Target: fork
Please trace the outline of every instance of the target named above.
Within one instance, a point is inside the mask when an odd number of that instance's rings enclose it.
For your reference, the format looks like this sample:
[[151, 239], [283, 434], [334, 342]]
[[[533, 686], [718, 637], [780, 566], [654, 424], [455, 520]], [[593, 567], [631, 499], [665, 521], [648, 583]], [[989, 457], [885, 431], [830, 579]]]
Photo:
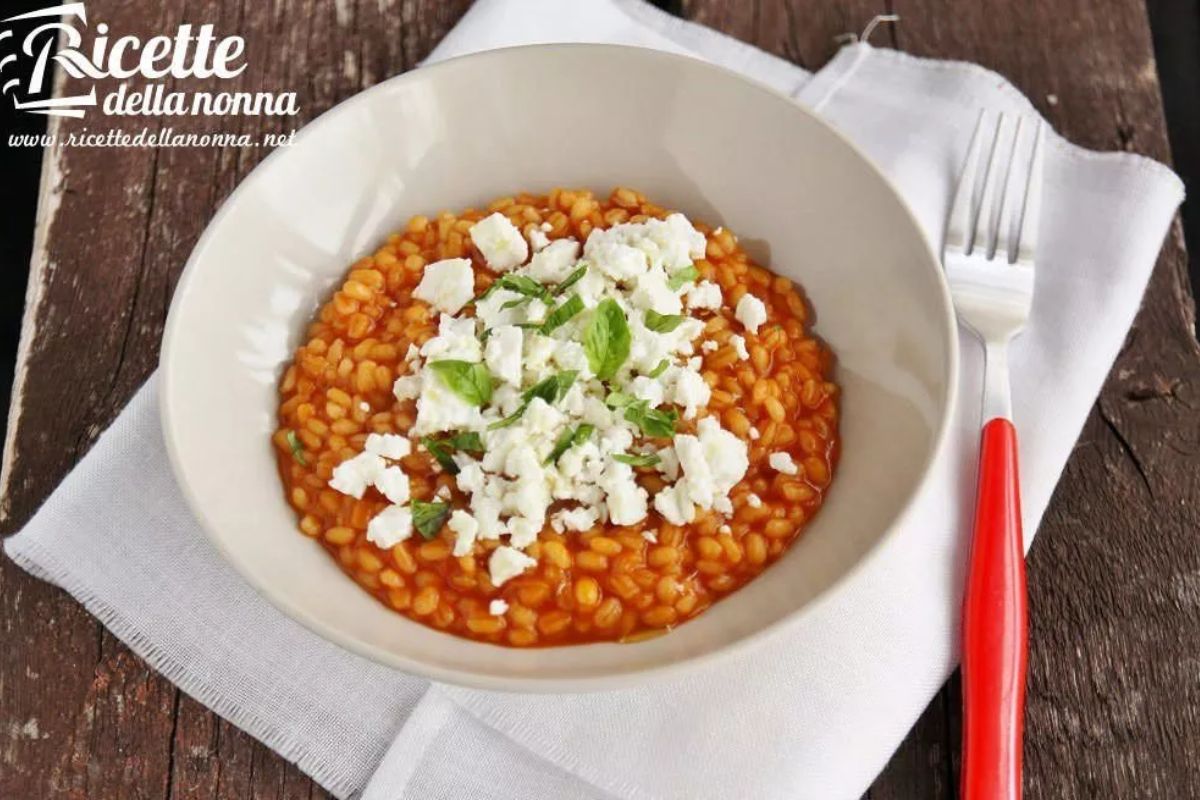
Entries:
[[[1030, 137], [1024, 133], [1028, 121], [1000, 114], [993, 125], [982, 111], [973, 135], [948, 222], [943, 261], [958, 317], [983, 343], [985, 358], [982, 426], [975, 513], [963, 607], [962, 673], [964, 705], [961, 793], [962, 800], [1018, 800], [1021, 796], [1022, 741], [1027, 657], [1027, 604], [1019, 492], [1016, 430], [1013, 425], [1007, 359], [1008, 342], [1022, 330], [1031, 308], [1034, 283], [1034, 255], [1040, 210], [1044, 132], [1040, 119]], [[1019, 169], [1024, 141], [1032, 137], [1026, 169]], [[986, 166], [982, 168], [984, 141], [992, 139]], [[976, 187], [981, 167], [984, 176], [976, 210]]]

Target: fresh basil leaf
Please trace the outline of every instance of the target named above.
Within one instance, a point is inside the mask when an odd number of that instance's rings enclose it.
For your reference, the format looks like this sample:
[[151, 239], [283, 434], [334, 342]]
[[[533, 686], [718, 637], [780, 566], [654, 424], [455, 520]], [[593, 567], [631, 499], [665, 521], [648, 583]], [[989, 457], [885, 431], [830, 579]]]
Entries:
[[610, 298], [602, 301], [594, 311], [592, 318], [585, 331], [583, 344], [591, 369], [600, 380], [611, 380], [630, 354], [631, 336], [625, 316], [619, 305]]
[[482, 330], [478, 337], [481, 344], [486, 342], [493, 332], [495, 330], [491, 328], [487, 328]]
[[468, 432], [460, 432], [446, 439], [447, 444], [455, 449], [467, 452], [472, 452], [481, 453], [485, 450], [480, 434], [476, 432], [470, 431]]
[[578, 374], [577, 370], [564, 370], [541, 381], [526, 391], [521, 397], [526, 405], [535, 397], [539, 397], [548, 403], [553, 403], [562, 399], [573, 384]]
[[645, 324], [646, 328], [652, 331], [660, 333], [668, 333], [673, 331], [687, 318], [683, 315], [664, 314], [660, 314], [652, 310], [645, 311]]
[[436, 440], [429, 437], [422, 437], [421, 442], [447, 473], [451, 475], [457, 475], [460, 471], [458, 466], [454, 461], [451, 454], [451, 448], [446, 440]]
[[531, 300], [534, 298], [527, 296], [512, 300], [507, 301], [501, 305], [501, 310], [505, 310], [525, 305], [531, 302]]
[[428, 502], [414, 499], [411, 503], [411, 511], [414, 526], [425, 540], [434, 539], [450, 515], [450, 505], [445, 502]]
[[648, 402], [643, 399], [632, 403], [625, 407], [624, 417], [628, 421], [638, 426], [646, 436], [654, 438], [664, 438], [672, 436], [675, 431], [675, 423], [678, 418], [678, 412], [673, 409], [665, 411], [650, 408]]
[[647, 377], [656, 378], [663, 374], [669, 366], [669, 361], [663, 358], [652, 371], [647, 374]]
[[454, 475], [459, 474], [460, 469], [452, 457], [452, 451], [483, 452], [484, 448], [482, 440], [479, 434], [475, 432], [462, 432], [452, 436], [436, 439], [427, 436], [422, 438], [421, 442], [447, 473]]
[[303, 452], [303, 446], [294, 430], [288, 430], [286, 434], [286, 438], [293, 457], [301, 466], [307, 466], [307, 461]]
[[577, 426], [574, 430], [565, 429], [558, 438], [552, 450], [545, 460], [544, 464], [554, 464], [568, 450], [572, 447], [581, 444], [591, 437], [595, 430], [595, 426], [587, 423]]
[[560, 295], [584, 277], [589, 266], [585, 262], [580, 264], [570, 275], [555, 288], [553, 294]]
[[627, 406], [634, 402], [634, 397], [626, 393], [614, 391], [609, 393], [605, 400], [605, 404], [610, 408], [615, 409]]
[[530, 277], [508, 273], [497, 279], [501, 287], [531, 298], [541, 298], [547, 296], [548, 291], [544, 285]]
[[488, 430], [496, 430], [509, 427], [518, 421], [525, 411], [527, 404], [522, 404], [514, 413], [502, 419], [489, 424]]
[[690, 266], [675, 273], [669, 277], [667, 284], [668, 288], [673, 291], [677, 291], [682, 288], [685, 284], [695, 281], [699, 275], [698, 271], [694, 266]]
[[584, 309], [584, 303], [578, 295], [573, 295], [552, 311], [541, 326], [539, 332], [544, 335], [548, 335], [556, 329], [568, 321]]
[[456, 360], [431, 361], [427, 366], [432, 369], [444, 385], [468, 403], [477, 406], [484, 406], [490, 401], [493, 388], [492, 378], [487, 368], [482, 364]]
[[658, 464], [661, 460], [659, 456], [655, 454], [628, 454], [620, 453], [613, 455], [614, 460], [633, 466], [643, 467]]

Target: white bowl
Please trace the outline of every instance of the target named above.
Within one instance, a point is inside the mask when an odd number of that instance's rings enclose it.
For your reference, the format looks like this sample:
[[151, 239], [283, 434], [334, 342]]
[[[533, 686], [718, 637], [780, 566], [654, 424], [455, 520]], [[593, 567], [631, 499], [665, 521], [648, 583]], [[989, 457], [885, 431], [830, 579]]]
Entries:
[[[937, 261], [904, 203], [872, 164], [826, 123], [781, 95], [703, 62], [643, 49], [585, 45], [553, 45], [500, 50], [441, 63], [391, 79], [344, 102], [304, 129], [293, 146], [270, 155], [231, 195], [197, 244], [174, 296], [162, 352], [161, 412], [171, 461], [189, 503], [213, 542], [246, 579], [283, 612], [333, 642], [385, 664], [442, 681], [507, 690], [572, 691], [619, 686], [736, 648], [800, 615], [888, 535], [922, 483], [947, 427], [956, 385], [956, 341], [950, 301]], [[838, 356], [836, 379], [842, 386], [841, 459], [827, 501], [801, 538], [759, 578], [668, 635], [636, 644], [606, 644], [523, 650], [472, 642], [419, 625], [384, 607], [347, 577], [319, 545], [301, 535], [283, 493], [269, 440], [276, 423], [277, 381], [315, 310], [355, 259], [369, 252], [413, 214], [465, 208], [517, 191], [586, 186], [604, 194], [618, 184], [635, 187], [657, 202], [710, 224], [730, 227], [760, 262], [802, 284], [816, 310], [816, 329]]]

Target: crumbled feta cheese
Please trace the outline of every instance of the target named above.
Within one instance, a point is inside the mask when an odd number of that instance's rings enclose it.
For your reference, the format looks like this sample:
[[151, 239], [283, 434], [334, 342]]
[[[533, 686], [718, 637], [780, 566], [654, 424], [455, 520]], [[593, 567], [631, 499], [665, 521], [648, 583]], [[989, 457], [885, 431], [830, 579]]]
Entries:
[[752, 493], [747, 496], [746, 501], [749, 507], [757, 509], [762, 507], [763, 503], [761, 499], [757, 494]]
[[467, 317], [459, 319], [444, 314], [440, 317], [438, 335], [430, 339], [421, 347], [420, 353], [426, 360], [461, 360], [471, 362], [479, 362], [482, 358], [482, 348], [476, 335], [474, 319]]
[[485, 475], [479, 463], [473, 460], [464, 458], [460, 455], [456, 455], [455, 460], [459, 470], [456, 480], [456, 484], [460, 491], [472, 494], [483, 489], [485, 481]]
[[542, 526], [535, 521], [523, 516], [514, 516], [509, 520], [510, 538], [510, 544], [517, 548], [525, 548], [532, 544], [536, 541]]
[[436, 309], [452, 315], [457, 314], [474, 295], [474, 275], [469, 258], [453, 258], [435, 262], [426, 266], [420, 283], [413, 291], [413, 296], [428, 303]]
[[759, 431], [756, 427], [751, 427], [748, 432], [751, 440], [758, 440], [761, 435]]
[[456, 557], [471, 555], [479, 530], [479, 526], [475, 518], [465, 511], [456, 509], [451, 514], [447, 524], [449, 528], [455, 535], [453, 554]]
[[682, 525], [692, 522], [695, 517], [695, 505], [689, 495], [688, 486], [682, 481], [672, 486], [667, 487], [658, 492], [654, 499], [654, 508], [668, 522], [675, 525]]
[[716, 340], [705, 340], [701, 345], [701, 352], [712, 352], [718, 349], [720, 345]]
[[628, 392], [638, 399], [646, 400], [651, 407], [656, 407], [664, 403], [664, 387], [660, 380], [643, 376], [637, 376], [628, 386]]
[[539, 225], [529, 225], [527, 228], [527, 234], [529, 242], [534, 252], [540, 251], [549, 245], [551, 241], [546, 234], [552, 229], [551, 223], [544, 222]]
[[333, 469], [329, 485], [333, 489], [357, 499], [361, 499], [367, 487], [373, 484], [387, 465], [379, 455], [369, 452], [363, 452], [342, 462]]
[[659, 462], [656, 466], [657, 469], [667, 480], [674, 481], [678, 478], [680, 466], [678, 457], [673, 447], [668, 446], [658, 450]]
[[718, 533], [728, 535], [732, 534], [732, 528], [727, 524], [722, 524], [718, 529]]
[[715, 310], [720, 308], [723, 302], [722, 295], [719, 285], [709, 281], [702, 281], [691, 286], [686, 293], [688, 311], [705, 310]]
[[400, 542], [409, 538], [412, 534], [412, 522], [411, 511], [407, 506], [391, 505], [381, 511], [368, 522], [366, 538], [377, 546], [383, 549], [390, 549]]
[[609, 519], [612, 524], [620, 526], [631, 525], [645, 518], [647, 511], [647, 493], [636, 482], [632, 468], [628, 465], [610, 459], [605, 468], [599, 482], [601, 487], [605, 492]]
[[682, 303], [676, 291], [669, 288], [668, 283], [669, 278], [663, 268], [656, 267], [637, 277], [634, 290], [629, 297], [629, 302], [636, 308], [654, 311], [661, 314], [680, 314], [683, 308]]
[[658, 534], [656, 530], [644, 530], [641, 535], [643, 539], [655, 545], [658, 541]]
[[494, 586], [499, 587], [512, 578], [516, 577], [537, 564], [536, 560], [518, 550], [511, 547], [502, 545], [494, 550], [489, 560], [489, 570], [491, 581]]
[[417, 403], [417, 418], [413, 426], [413, 433], [420, 436], [438, 432], [460, 430], [477, 430], [483, 427], [483, 419], [479, 408], [466, 402], [457, 394], [445, 386], [432, 370], [424, 370], [422, 377], [422, 391]]
[[735, 311], [735, 317], [749, 331], [756, 334], [761, 326], [767, 319], [766, 307], [762, 301], [750, 293], [745, 293], [738, 302]]
[[788, 475], [796, 475], [798, 472], [798, 468], [790, 454], [784, 451], [778, 451], [770, 454], [768, 458], [768, 463], [770, 467], [783, 474]]
[[472, 513], [478, 525], [477, 538], [481, 540], [496, 540], [508, 532], [507, 525], [500, 521], [501, 505], [497, 499], [482, 496], [477, 492], [472, 498], [471, 507]]
[[671, 399], [674, 403], [685, 407], [684, 418], [690, 419], [695, 417], [698, 409], [707, 406], [711, 396], [711, 390], [699, 372], [692, 368], [681, 369], [675, 370]]
[[359, 408], [362, 412], [367, 413], [371, 413], [371, 406], [366, 401], [361, 401], [359, 404]]
[[599, 518], [599, 512], [593, 508], [578, 507], [573, 509], [559, 511], [552, 517], [552, 523], [557, 531], [567, 530], [583, 532], [589, 530], [596, 525]]
[[542, 283], [560, 284], [571, 274], [577, 263], [580, 250], [579, 243], [573, 239], [559, 239], [535, 253], [524, 273]]
[[392, 504], [402, 504], [408, 502], [410, 495], [410, 487], [408, 477], [400, 467], [390, 466], [382, 470], [373, 482], [375, 486]]
[[509, 604], [504, 599], [494, 599], [489, 604], [489, 613], [493, 616], [503, 616], [509, 608]]
[[397, 400], [402, 401], [414, 399], [420, 395], [422, 383], [421, 375], [408, 375], [397, 378], [393, 385], [393, 394]]
[[578, 372], [577, 380], [585, 381], [591, 379], [594, 375], [590, 368], [589, 362], [584, 348], [579, 342], [554, 340], [556, 344], [551, 354], [551, 360], [561, 370], [573, 370]]
[[488, 267], [497, 272], [506, 272], [524, 263], [529, 254], [528, 245], [518, 229], [501, 212], [496, 212], [471, 226], [469, 230], [470, 238], [485, 259]]
[[492, 375], [501, 380], [518, 387], [521, 383], [522, 371], [522, 356], [524, 332], [521, 328], [510, 325], [502, 325], [492, 330], [485, 347], [485, 362]]
[[746, 360], [749, 358], [749, 354], [744, 337], [737, 335], [730, 336], [730, 342], [734, 347], [739, 359], [742, 360]]
[[374, 453], [384, 458], [392, 460], [400, 460], [411, 453], [411, 443], [406, 437], [395, 434], [386, 434], [372, 433], [367, 436], [363, 448], [368, 452]]

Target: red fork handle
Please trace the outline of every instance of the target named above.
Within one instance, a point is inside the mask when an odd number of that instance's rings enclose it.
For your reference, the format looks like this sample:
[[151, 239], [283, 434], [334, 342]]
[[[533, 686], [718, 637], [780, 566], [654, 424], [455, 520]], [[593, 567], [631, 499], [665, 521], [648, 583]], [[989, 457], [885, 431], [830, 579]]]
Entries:
[[1017, 800], [1021, 799], [1022, 743], [1027, 658], [1027, 598], [1019, 497], [1016, 432], [1011, 422], [1000, 417], [987, 421], [982, 432], [974, 529], [971, 543], [963, 611], [963, 646], [962, 669], [964, 708], [961, 794], [962, 800]]

